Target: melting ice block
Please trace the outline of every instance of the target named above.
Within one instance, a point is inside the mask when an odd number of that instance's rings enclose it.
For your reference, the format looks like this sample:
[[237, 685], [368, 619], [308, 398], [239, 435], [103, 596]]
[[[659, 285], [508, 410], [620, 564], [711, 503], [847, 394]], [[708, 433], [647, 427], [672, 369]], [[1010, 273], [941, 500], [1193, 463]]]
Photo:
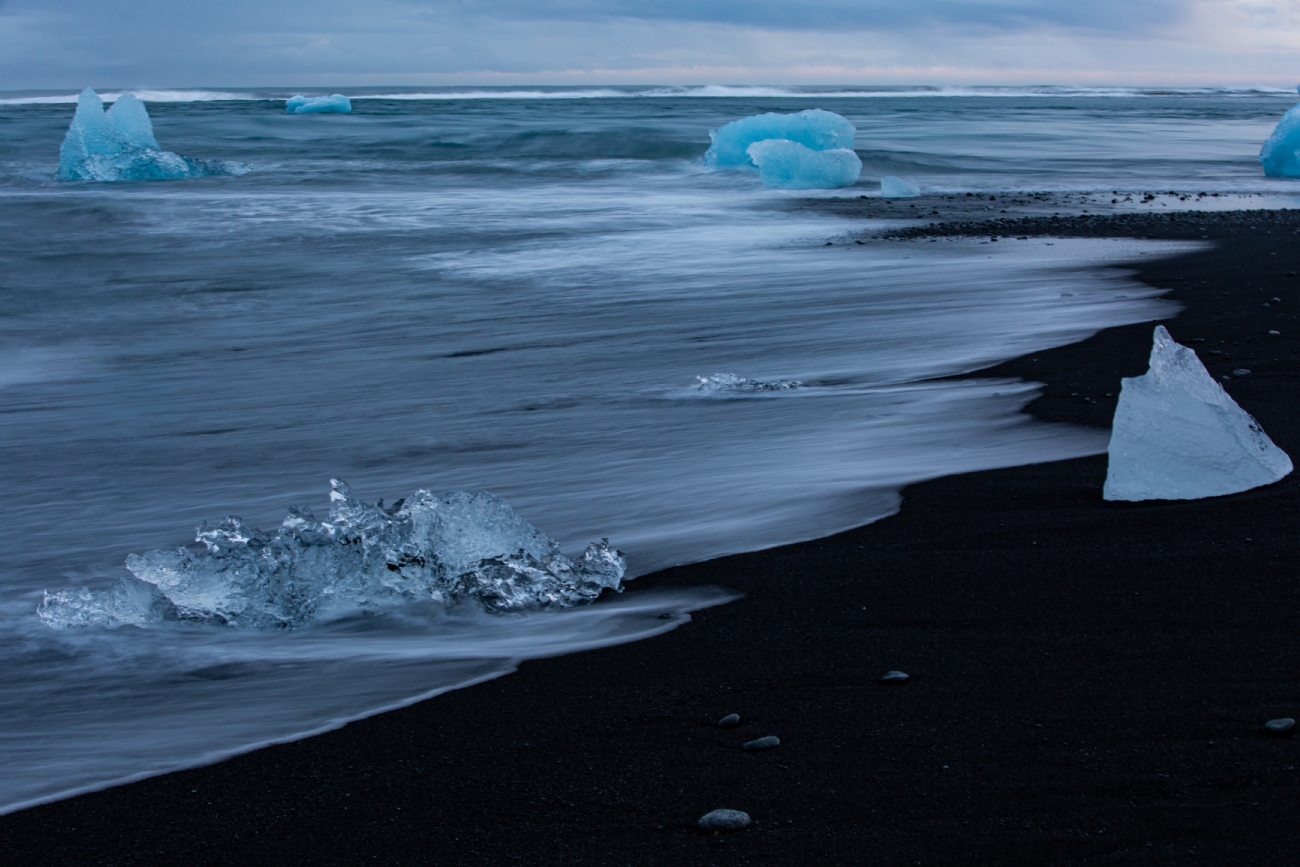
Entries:
[[814, 150], [794, 141], [779, 139], [754, 142], [747, 149], [747, 153], [759, 170], [763, 186], [775, 189], [828, 189], [849, 186], [856, 182], [863, 164], [852, 149], [844, 148]]
[[748, 148], [754, 143], [767, 140], [785, 140], [798, 143], [813, 151], [824, 151], [838, 149], [852, 149], [856, 130], [848, 120], [837, 114], [819, 109], [811, 109], [794, 114], [767, 113], [728, 123], [719, 129], [710, 131], [712, 143], [704, 158], [706, 165], [716, 169], [754, 170], [756, 163], [752, 161]]
[[132, 94], [123, 94], [106, 113], [102, 101], [92, 88], [86, 88], [79, 96], [76, 112], [60, 149], [60, 165], [55, 178], [66, 181], [114, 181], [180, 178], [222, 174], [238, 174], [247, 170], [238, 164], [192, 160], [161, 149], [155, 137], [151, 120], [144, 105]]
[[1279, 122], [1273, 132], [1262, 146], [1259, 158], [1266, 176], [1275, 177], [1300, 177], [1300, 104], [1287, 111]]
[[301, 95], [295, 95], [286, 101], [286, 114], [331, 113], [350, 113], [352, 109], [349, 98], [340, 94], [332, 94], [334, 95], [311, 98]]
[[1106, 500], [1193, 499], [1231, 494], [1274, 482], [1292, 472], [1292, 460], [1270, 440], [1255, 419], [1239, 407], [1211, 376], [1191, 349], [1177, 344], [1163, 326], [1157, 326], [1147, 374], [1123, 379], [1109, 447], [1109, 466], [1103, 494]]
[[894, 176], [884, 176], [881, 181], [881, 195], [890, 198], [901, 198], [918, 197], [921, 192], [919, 187], [909, 182]]
[[152, 626], [180, 622], [258, 629], [295, 628], [346, 615], [384, 610], [423, 600], [451, 606], [469, 600], [491, 612], [503, 613], [569, 606], [595, 599], [606, 589], [620, 591], [626, 565], [621, 554], [604, 541], [591, 544], [577, 561], [564, 556], [555, 542], [517, 515], [505, 501], [491, 494], [458, 492], [439, 497], [422, 490], [388, 510], [356, 499], [346, 484], [334, 479], [328, 520], [317, 520], [309, 510], [292, 510], [275, 533], [262, 532], [231, 516], [214, 527], [200, 526], [196, 538], [203, 549], [176, 548], [129, 556], [126, 566], [135, 577], [121, 579], [112, 589], [47, 592], [38, 612], [45, 624], [57, 628], [83, 627]]

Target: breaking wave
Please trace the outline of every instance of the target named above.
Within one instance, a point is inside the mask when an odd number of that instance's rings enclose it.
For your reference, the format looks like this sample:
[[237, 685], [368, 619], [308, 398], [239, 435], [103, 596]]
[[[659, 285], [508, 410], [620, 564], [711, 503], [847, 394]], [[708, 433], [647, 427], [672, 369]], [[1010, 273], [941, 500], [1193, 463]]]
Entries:
[[111, 589], [46, 591], [37, 614], [53, 628], [142, 626], [189, 623], [256, 629], [291, 629], [355, 614], [381, 611], [424, 600], [450, 607], [470, 600], [492, 614], [567, 607], [596, 599], [605, 589], [620, 591], [627, 563], [605, 540], [589, 545], [577, 562], [561, 554], [558, 544], [515, 513], [505, 500], [488, 493], [457, 492], [438, 497], [423, 489], [388, 508], [359, 501], [343, 481], [333, 480], [329, 519], [318, 521], [308, 509], [292, 509], [275, 533], [262, 532], [231, 516], [214, 527], [203, 524], [196, 533], [197, 550], [184, 547], [129, 556], [126, 564], [133, 577], [123, 577]]
[[[1150, 88], [1114, 86], [1074, 87], [1065, 86], [911, 87], [881, 88], [704, 85], [696, 86], [525, 88], [459, 88], [374, 92], [356, 91], [348, 94], [352, 100], [431, 101], [450, 100], [553, 100], [657, 98], [779, 98], [802, 99], [980, 98], [1124, 98], [1190, 96], [1270, 96], [1293, 93], [1291, 89], [1262, 87]], [[180, 103], [226, 101], [284, 101], [291, 93], [278, 91], [135, 90], [136, 97], [147, 103]], [[0, 96], [0, 105], [75, 104], [77, 93], [21, 93]], [[106, 102], [114, 102], [122, 93], [108, 92], [101, 94]]]

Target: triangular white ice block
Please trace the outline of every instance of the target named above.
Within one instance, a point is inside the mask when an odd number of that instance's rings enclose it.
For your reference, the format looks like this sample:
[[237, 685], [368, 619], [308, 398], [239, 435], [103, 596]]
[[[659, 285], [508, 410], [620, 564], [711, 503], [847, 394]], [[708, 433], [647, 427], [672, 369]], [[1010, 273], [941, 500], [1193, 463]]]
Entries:
[[1255, 419], [1241, 408], [1210, 375], [1192, 350], [1175, 342], [1163, 326], [1156, 326], [1148, 373], [1143, 376], [1123, 379], [1109, 446], [1109, 466], [1103, 494], [1106, 500], [1193, 499], [1231, 494], [1275, 482], [1293, 470], [1291, 459], [1269, 439]]

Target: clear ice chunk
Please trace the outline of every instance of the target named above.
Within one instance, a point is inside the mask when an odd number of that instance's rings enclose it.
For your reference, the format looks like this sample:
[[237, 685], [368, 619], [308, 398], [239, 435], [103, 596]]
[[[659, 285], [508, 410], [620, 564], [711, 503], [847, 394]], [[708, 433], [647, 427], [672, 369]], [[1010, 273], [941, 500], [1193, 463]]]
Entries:
[[1265, 175], [1271, 177], [1300, 177], [1300, 104], [1286, 112], [1261, 148], [1259, 159], [1264, 169]]
[[699, 382], [698, 391], [706, 393], [750, 393], [794, 390], [802, 387], [802, 382], [795, 380], [774, 380], [768, 381], [754, 380], [723, 372], [704, 377], [696, 377]]
[[185, 622], [254, 629], [289, 629], [353, 614], [380, 611], [426, 599], [451, 607], [470, 601], [495, 614], [571, 606], [596, 599], [605, 589], [621, 591], [627, 563], [605, 540], [591, 544], [575, 562], [561, 553], [558, 544], [517, 515], [505, 501], [489, 493], [456, 492], [439, 497], [421, 489], [391, 510], [357, 500], [344, 482], [332, 480], [330, 517], [320, 522], [306, 509], [292, 509], [275, 533], [262, 532], [231, 516], [215, 526], [202, 525], [195, 534], [199, 549], [184, 547], [129, 556], [126, 566], [133, 575], [105, 591], [81, 590], [47, 591], [37, 613], [46, 624], [54, 628], [140, 626]]
[[921, 192], [919, 187], [907, 181], [895, 176], [884, 176], [881, 181], [881, 196], [889, 198], [905, 198], [918, 197]]
[[770, 189], [829, 189], [850, 186], [856, 182], [862, 169], [862, 163], [853, 150], [846, 148], [823, 150], [813, 150], [797, 142], [781, 139], [757, 141], [748, 147], [747, 152], [752, 160], [758, 167], [763, 186]]
[[106, 113], [102, 101], [92, 88], [87, 88], [79, 95], [77, 108], [60, 150], [60, 162], [56, 178], [63, 181], [118, 181], [168, 179], [244, 173], [247, 169], [239, 163], [193, 160], [161, 149], [155, 137], [151, 120], [143, 103], [132, 94], [123, 94]]
[[812, 109], [793, 114], [768, 113], [749, 117], [729, 123], [719, 129], [710, 131], [712, 143], [704, 158], [705, 164], [713, 169], [755, 171], [757, 164], [748, 150], [752, 144], [767, 140], [784, 140], [797, 143], [812, 151], [823, 151], [853, 148], [856, 129], [848, 120], [837, 114], [819, 109]]
[[295, 95], [286, 101], [286, 114], [331, 113], [350, 113], [352, 109], [349, 98], [341, 94], [333, 94], [334, 95], [310, 98], [302, 95]]
[[1163, 326], [1156, 326], [1147, 374], [1123, 380], [1109, 446], [1109, 466], [1103, 494], [1106, 500], [1196, 499], [1240, 492], [1277, 481], [1293, 471], [1291, 459], [1269, 439], [1256, 420], [1240, 407], [1211, 376], [1192, 350], [1175, 342]]

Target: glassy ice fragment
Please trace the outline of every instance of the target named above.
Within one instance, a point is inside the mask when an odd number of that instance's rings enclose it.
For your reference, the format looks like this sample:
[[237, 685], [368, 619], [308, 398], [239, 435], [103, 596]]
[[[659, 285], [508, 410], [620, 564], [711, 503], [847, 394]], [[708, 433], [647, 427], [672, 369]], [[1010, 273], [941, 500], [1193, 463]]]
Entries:
[[1269, 439], [1256, 420], [1243, 410], [1210, 375], [1192, 350], [1175, 342], [1163, 326], [1156, 326], [1148, 373], [1139, 377], [1123, 379], [1110, 442], [1108, 472], [1103, 494], [1106, 500], [1194, 499], [1231, 494], [1275, 482], [1293, 470], [1291, 459]]
[[197, 529], [196, 538], [203, 549], [178, 548], [128, 556], [127, 567], [133, 574], [110, 589], [47, 592], [38, 612], [46, 624], [56, 628], [130, 625], [154, 626], [173, 621], [256, 629], [290, 629], [353, 614], [380, 611], [426, 599], [451, 606], [467, 600], [494, 614], [571, 606], [597, 598], [605, 590], [621, 591], [627, 563], [605, 540], [590, 545], [576, 562], [561, 553], [558, 544], [517, 515], [503, 499], [487, 493], [455, 492], [441, 497], [419, 490], [391, 512], [358, 500], [344, 482], [332, 481], [330, 518], [320, 522], [307, 509], [292, 509], [275, 533], [263, 532], [234, 517]]

